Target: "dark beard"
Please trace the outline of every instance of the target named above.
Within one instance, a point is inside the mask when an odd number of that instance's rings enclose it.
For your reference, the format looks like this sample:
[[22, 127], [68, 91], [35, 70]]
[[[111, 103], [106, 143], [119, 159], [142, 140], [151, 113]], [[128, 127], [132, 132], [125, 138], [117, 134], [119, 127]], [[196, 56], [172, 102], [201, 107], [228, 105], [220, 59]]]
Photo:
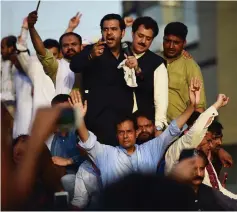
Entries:
[[138, 135], [138, 137], [136, 141], [136, 144], [140, 144], [139, 145], [144, 143], [148, 141], [153, 139], [154, 137], [155, 139], [155, 134], [148, 134], [150, 135], [146, 138], [144, 138]]

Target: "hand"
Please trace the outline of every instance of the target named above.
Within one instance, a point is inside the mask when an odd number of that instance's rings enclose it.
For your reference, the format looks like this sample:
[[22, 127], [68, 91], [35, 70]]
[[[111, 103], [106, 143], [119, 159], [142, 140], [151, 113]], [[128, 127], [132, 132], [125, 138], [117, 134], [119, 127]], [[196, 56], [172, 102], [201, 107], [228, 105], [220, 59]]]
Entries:
[[192, 158], [185, 159], [180, 162], [173, 167], [169, 175], [170, 177], [179, 182], [184, 183], [191, 183], [192, 180], [195, 175], [195, 172], [197, 168], [197, 159], [196, 157], [192, 157]]
[[183, 49], [182, 54], [185, 58], [191, 59], [192, 58], [191, 54], [188, 54], [190, 53], [185, 50], [184, 51]]
[[225, 94], [219, 94], [217, 100], [214, 104], [213, 106], [218, 110], [219, 108], [223, 107], [228, 104], [229, 98], [228, 96], [227, 98]]
[[81, 111], [80, 112], [81, 116], [84, 117], [86, 115], [87, 109], [87, 101], [84, 102], [84, 105], [83, 105], [81, 97], [80, 92], [75, 90], [72, 90], [70, 94], [71, 98], [70, 100], [70, 98], [68, 99], [69, 103], [72, 106], [70, 107], [77, 108]]
[[134, 57], [136, 56], [127, 56], [125, 53], [125, 56], [127, 60], [126, 59], [125, 65], [131, 69], [134, 68], [136, 71], [138, 68], [138, 62], [136, 58]]
[[53, 155], [52, 160], [55, 165], [63, 166], [67, 166], [73, 164], [73, 163], [72, 159], [68, 158], [64, 158], [56, 156], [54, 156]]
[[131, 17], [125, 17], [124, 20], [126, 27], [128, 27], [132, 26], [132, 25], [134, 21], [135, 20]]
[[159, 130], [155, 130], [155, 137], [157, 137], [163, 133], [163, 131]]
[[28, 18], [27, 16], [28, 26], [30, 28], [34, 28], [34, 26], [36, 23], [38, 18], [37, 11], [32, 11], [34, 12], [29, 13]]
[[101, 40], [101, 39], [95, 44], [94, 45], [91, 52], [91, 57], [93, 58], [101, 56], [103, 54], [106, 42]]
[[80, 12], [76, 12], [78, 13], [73, 17], [71, 18], [69, 22], [68, 27], [69, 28], [73, 30], [79, 25], [82, 14]]
[[28, 30], [28, 17], [25, 17], [23, 21], [22, 27]]
[[233, 164], [233, 160], [231, 155], [222, 148], [220, 148], [218, 152], [218, 156], [223, 166], [227, 168], [231, 167]]
[[195, 108], [200, 101], [201, 91], [201, 87], [202, 85], [201, 80], [200, 80], [197, 78], [192, 78], [191, 81], [189, 89], [189, 96], [191, 104], [191, 106], [192, 104]]

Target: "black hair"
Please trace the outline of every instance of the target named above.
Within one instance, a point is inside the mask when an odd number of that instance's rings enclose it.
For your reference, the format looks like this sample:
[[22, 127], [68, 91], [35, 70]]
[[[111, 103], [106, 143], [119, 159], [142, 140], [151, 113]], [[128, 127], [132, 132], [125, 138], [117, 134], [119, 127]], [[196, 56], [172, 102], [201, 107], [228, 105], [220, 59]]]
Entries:
[[116, 126], [115, 125], [117, 131], [117, 126], [122, 123], [126, 121], [131, 121], [133, 123], [135, 131], [136, 130], [138, 129], [135, 118], [134, 117], [131, 113], [131, 115], [129, 114], [130, 115], [125, 115], [121, 116], [117, 119]]
[[221, 137], [223, 136], [222, 131], [224, 129], [221, 123], [215, 120], [216, 121], [213, 121], [211, 125], [208, 127], [208, 131], [217, 136], [221, 136]]
[[181, 39], [185, 41], [187, 36], [188, 30], [187, 26], [184, 24], [180, 22], [172, 22], [170, 23], [165, 27], [164, 32], [164, 36], [173, 35], [174, 35], [181, 38]]
[[62, 40], [64, 37], [73, 35], [73, 36], [77, 37], [80, 43], [81, 46], [82, 42], [82, 39], [80, 35], [76, 33], [72, 32], [67, 32], [69, 33], [65, 33], [60, 37], [59, 42], [60, 48], [62, 48]]
[[207, 157], [205, 153], [203, 151], [195, 149], [184, 149], [181, 153], [179, 159], [179, 161], [181, 161], [185, 159], [190, 158], [194, 156], [198, 156], [202, 157], [203, 161], [204, 159], [205, 166], [208, 165], [209, 162]]
[[59, 94], [53, 98], [51, 102], [51, 104], [52, 106], [60, 103], [68, 102], [68, 98], [72, 99], [71, 98], [70, 95], [66, 94]]
[[6, 37], [4, 39], [6, 38], [6, 43], [7, 47], [14, 47], [15, 50], [16, 48], [17, 39], [16, 36], [11, 35]]
[[153, 38], [157, 36], [159, 32], [159, 30], [157, 22], [155, 20], [148, 16], [143, 16], [145, 17], [140, 17], [135, 20], [132, 26], [132, 32], [135, 33], [138, 29], [140, 25], [145, 25], [143, 26], [147, 29], [151, 29], [153, 32]]
[[187, 121], [186, 124], [189, 126], [187, 127], [191, 127], [199, 117], [201, 113], [197, 111], [194, 111], [190, 117]]
[[54, 47], [58, 49], [59, 52], [60, 50], [60, 46], [58, 41], [54, 39], [46, 39], [46, 41], [45, 39], [43, 43], [45, 48], [50, 49]]
[[29, 135], [25, 134], [22, 134], [20, 135], [14, 139], [13, 140], [13, 146], [12, 144], [13, 148], [20, 140], [25, 141], [27, 141], [25, 140], [29, 138]]
[[133, 113], [134, 119], [135, 117], [136, 125], [137, 123], [137, 118], [142, 117], [144, 117], [149, 120], [152, 121], [153, 125], [155, 122], [155, 120], [153, 115], [152, 112], [147, 111], [145, 112], [146, 111], [137, 110], [137, 111]]
[[108, 14], [103, 17], [100, 22], [100, 26], [102, 31], [103, 29], [103, 25], [104, 21], [109, 20], [118, 20], [119, 22], [120, 28], [121, 30], [125, 30], [126, 26], [123, 18], [118, 14], [115, 14], [111, 13], [113, 14]]

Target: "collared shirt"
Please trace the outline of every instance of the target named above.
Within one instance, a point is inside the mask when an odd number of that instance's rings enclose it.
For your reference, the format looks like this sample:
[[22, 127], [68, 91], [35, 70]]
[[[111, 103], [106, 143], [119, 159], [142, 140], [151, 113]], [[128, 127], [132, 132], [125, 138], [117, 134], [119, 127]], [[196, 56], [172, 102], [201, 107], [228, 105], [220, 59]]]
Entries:
[[100, 170], [103, 187], [118, 180], [125, 176], [134, 172], [147, 173], [156, 173], [157, 165], [167, 147], [172, 141], [174, 137], [178, 136], [181, 132], [177, 125], [176, 120], [174, 120], [164, 132], [159, 136], [141, 145], [135, 145], [135, 150], [132, 155], [128, 155], [127, 150], [120, 146], [114, 147], [108, 145], [104, 145], [98, 142], [96, 136], [91, 132], [89, 132], [89, 137], [87, 141], [83, 143], [81, 140], [78, 144], [87, 151], [89, 155], [95, 163]]
[[[234, 194], [226, 189], [222, 186], [219, 180], [216, 172], [211, 162], [209, 160], [210, 165], [211, 165], [215, 175], [218, 182], [219, 191], [225, 195], [233, 199], [237, 200], [237, 194]], [[204, 184], [208, 186], [212, 187], [212, 185], [210, 181], [209, 175], [207, 171], [207, 169], [205, 169], [205, 176], [203, 181], [203, 185]]]
[[167, 64], [168, 75], [169, 79], [169, 94], [168, 99], [169, 101], [167, 115], [168, 121], [171, 121], [176, 118], [181, 114], [184, 112], [188, 105], [189, 99], [189, 89], [190, 83], [192, 78], [195, 77], [199, 78], [202, 82], [201, 95], [200, 102], [197, 106], [197, 108], [206, 108], [206, 99], [204, 89], [204, 83], [202, 74], [199, 67], [195, 61], [191, 58], [186, 58], [185, 56], [181, 55], [179, 58]]
[[59, 133], [55, 133], [54, 136], [50, 149], [52, 156], [57, 156], [65, 158], [71, 158], [76, 166], [78, 167], [82, 162], [83, 160], [81, 156], [80, 155], [77, 145], [78, 140], [77, 137], [75, 130], [71, 130], [73, 131], [68, 132], [66, 136], [63, 136]]
[[[218, 113], [214, 106], [211, 106], [205, 111], [201, 114], [194, 124], [185, 135], [184, 135], [172, 144], [167, 151], [165, 155], [165, 173], [169, 173], [174, 165], [178, 163], [181, 152], [185, 149], [197, 148], [197, 147], [202, 141], [207, 131], [208, 127], [212, 122], [214, 119], [214, 117], [218, 115]], [[207, 126], [207, 122], [211, 117], [211, 121]]]
[[77, 207], [81, 208], [85, 208], [88, 204], [89, 202], [93, 202], [95, 197], [100, 191], [102, 187], [101, 182], [101, 180], [98, 172], [94, 169], [90, 161], [85, 160], [80, 166], [76, 175], [75, 184], [74, 196], [72, 201], [71, 204]]

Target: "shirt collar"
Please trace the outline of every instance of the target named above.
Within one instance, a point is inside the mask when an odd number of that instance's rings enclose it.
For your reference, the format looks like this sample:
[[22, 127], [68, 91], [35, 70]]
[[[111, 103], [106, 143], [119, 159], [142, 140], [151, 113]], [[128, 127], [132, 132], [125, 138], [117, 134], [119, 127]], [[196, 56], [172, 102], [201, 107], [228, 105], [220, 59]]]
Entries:
[[134, 51], [133, 53], [136, 59], [138, 59], [143, 56], [146, 52], [140, 53], [141, 54], [136, 54]]
[[120, 146], [117, 147], [124, 152], [127, 156], [131, 156], [135, 153], [138, 146], [137, 144], [133, 145], [135, 146], [135, 149], [132, 155], [130, 155], [126, 152], [128, 151], [120, 145]]
[[165, 56], [163, 51], [160, 55], [162, 58], [166, 60], [168, 64], [169, 64], [181, 58], [182, 56], [182, 54], [175, 58], [170, 59], [166, 57]]

